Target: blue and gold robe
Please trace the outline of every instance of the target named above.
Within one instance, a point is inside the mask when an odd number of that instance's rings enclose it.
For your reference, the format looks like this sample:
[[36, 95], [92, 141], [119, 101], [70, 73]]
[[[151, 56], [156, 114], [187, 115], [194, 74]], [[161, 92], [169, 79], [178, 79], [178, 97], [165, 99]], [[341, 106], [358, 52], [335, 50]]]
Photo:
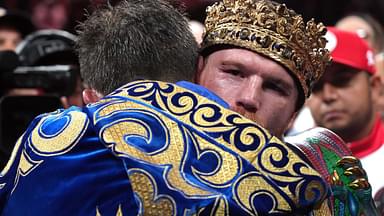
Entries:
[[18, 141], [9, 162], [0, 175], [0, 212], [4, 215], [261, 215], [285, 215], [295, 213], [307, 213], [322, 201], [329, 193], [328, 186], [320, 176], [309, 164], [303, 156], [258, 125], [220, 105], [220, 101], [207, 91], [189, 84], [188, 89], [169, 83], [142, 80], [127, 84], [96, 103], [82, 108], [72, 108], [38, 116]]

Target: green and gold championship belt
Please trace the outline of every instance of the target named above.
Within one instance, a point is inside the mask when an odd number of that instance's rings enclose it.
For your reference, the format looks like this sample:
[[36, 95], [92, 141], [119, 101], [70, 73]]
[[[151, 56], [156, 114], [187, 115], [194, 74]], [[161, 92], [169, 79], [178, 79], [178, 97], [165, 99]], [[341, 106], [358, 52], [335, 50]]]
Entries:
[[311, 163], [327, 181], [332, 189], [332, 195], [328, 198], [327, 205], [323, 205], [321, 210], [315, 212], [315, 215], [322, 215], [326, 214], [339, 216], [349, 215], [353, 216], [364, 215], [370, 216], [378, 215], [375, 205], [372, 198], [372, 191], [366, 174], [359, 160], [355, 157], [353, 157], [351, 152], [347, 147], [345, 143], [341, 138], [331, 131], [324, 128], [318, 127], [304, 132], [296, 136], [286, 138], [286, 141], [298, 147], [304, 153]]
[[327, 185], [317, 171], [313, 169], [306, 159], [255, 123], [230, 110], [224, 108], [202, 96], [173, 84], [149, 81], [136, 81], [120, 88], [96, 104], [88, 107], [92, 111], [93, 121], [100, 137], [116, 156], [124, 160], [132, 188], [141, 207], [140, 214], [175, 215], [277, 215], [305, 214], [322, 202], [329, 192]]

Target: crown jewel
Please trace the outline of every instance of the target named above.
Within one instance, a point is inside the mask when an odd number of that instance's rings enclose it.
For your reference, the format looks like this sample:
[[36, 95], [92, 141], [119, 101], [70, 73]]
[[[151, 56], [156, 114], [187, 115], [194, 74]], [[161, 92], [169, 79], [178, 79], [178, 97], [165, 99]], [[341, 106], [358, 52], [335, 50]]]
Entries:
[[313, 19], [305, 23], [302, 17], [282, 4], [266, 0], [223, 0], [207, 8], [207, 17], [205, 23], [205, 31], [203, 37], [202, 50], [214, 45], [223, 44], [238, 46], [251, 50], [269, 57], [280, 63], [290, 70], [300, 83], [305, 96], [308, 97], [313, 85], [321, 76], [330, 60], [329, 52], [325, 49], [326, 39], [323, 37], [326, 32], [326, 28], [322, 23], [316, 24]]

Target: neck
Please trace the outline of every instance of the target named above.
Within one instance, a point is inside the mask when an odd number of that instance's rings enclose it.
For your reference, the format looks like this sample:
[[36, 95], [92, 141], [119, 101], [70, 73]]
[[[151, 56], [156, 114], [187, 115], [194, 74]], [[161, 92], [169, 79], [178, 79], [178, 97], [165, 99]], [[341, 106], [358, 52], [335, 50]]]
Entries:
[[383, 124], [381, 123], [381, 119], [379, 115], [377, 115], [374, 126], [370, 132], [370, 134], [358, 140], [357, 140], [347, 143], [348, 146], [351, 150], [354, 155], [359, 158], [362, 158], [374, 152], [380, 148], [382, 146], [384, 138], [384, 134], [382, 133], [383, 129]]
[[339, 134], [345, 142], [353, 142], [357, 140], [360, 140], [366, 137], [370, 134], [373, 129], [373, 128], [375, 125], [377, 115], [375, 114], [373, 114], [370, 119], [366, 124], [361, 124], [362, 127], [358, 128], [350, 128], [350, 130], [344, 131], [345, 132]]

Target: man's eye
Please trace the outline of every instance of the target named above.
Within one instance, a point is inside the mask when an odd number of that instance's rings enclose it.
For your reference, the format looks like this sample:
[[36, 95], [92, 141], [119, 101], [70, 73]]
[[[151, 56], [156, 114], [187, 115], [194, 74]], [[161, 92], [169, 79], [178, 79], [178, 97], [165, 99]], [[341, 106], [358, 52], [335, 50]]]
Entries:
[[225, 70], [225, 72], [234, 76], [237, 76], [244, 77], [241, 71], [240, 70], [232, 69], [227, 69], [229, 70]]
[[265, 88], [268, 89], [272, 90], [276, 92], [281, 95], [286, 95], [284, 96], [288, 95], [287, 91], [279, 85], [275, 83], [271, 82], [266, 82], [264, 85]]
[[349, 86], [351, 79], [350, 77], [336, 77], [335, 79], [330, 82], [333, 86], [338, 87], [345, 87]]
[[241, 73], [240, 72], [239, 70], [227, 70], [226, 72], [232, 75], [237, 76]]

